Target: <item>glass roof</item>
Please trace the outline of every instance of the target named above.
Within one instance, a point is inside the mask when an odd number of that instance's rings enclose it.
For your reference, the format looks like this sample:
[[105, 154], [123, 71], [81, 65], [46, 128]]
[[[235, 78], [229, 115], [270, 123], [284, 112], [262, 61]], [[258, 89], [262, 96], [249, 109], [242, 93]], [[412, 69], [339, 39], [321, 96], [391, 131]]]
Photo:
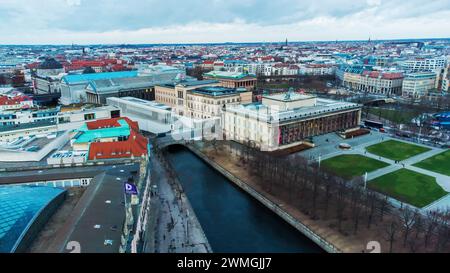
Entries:
[[64, 191], [64, 189], [51, 187], [31, 186], [0, 186], [0, 253], [12, 252], [24, 233], [28, 230], [29, 225], [34, 221], [36, 217], [47, 204]]

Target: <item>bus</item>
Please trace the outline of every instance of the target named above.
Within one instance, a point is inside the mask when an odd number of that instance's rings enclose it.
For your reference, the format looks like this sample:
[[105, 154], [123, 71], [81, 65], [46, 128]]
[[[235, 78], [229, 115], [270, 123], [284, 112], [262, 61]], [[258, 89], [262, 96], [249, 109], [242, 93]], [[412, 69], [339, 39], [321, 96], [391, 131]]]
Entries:
[[365, 126], [369, 128], [371, 128], [382, 129], [383, 127], [383, 123], [373, 121], [369, 120], [365, 120], [364, 123]]

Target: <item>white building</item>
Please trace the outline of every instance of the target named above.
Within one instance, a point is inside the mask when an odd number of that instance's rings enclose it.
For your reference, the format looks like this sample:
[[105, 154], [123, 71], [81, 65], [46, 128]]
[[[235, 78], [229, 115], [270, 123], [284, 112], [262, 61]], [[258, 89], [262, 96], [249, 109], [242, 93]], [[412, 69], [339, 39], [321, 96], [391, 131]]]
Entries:
[[34, 102], [33, 101], [30, 97], [22, 95], [13, 96], [5, 95], [1, 95], [0, 93], [0, 111], [11, 110], [16, 110], [32, 108], [34, 106]]
[[31, 110], [11, 112], [11, 111], [0, 113], [0, 142], [6, 143], [15, 141], [20, 138], [25, 139], [35, 136], [42, 137], [54, 133], [62, 131], [71, 130], [78, 128], [87, 121], [112, 118], [120, 116], [120, 109], [112, 106], [106, 106], [95, 108], [60, 112], [60, 108], [56, 108], [43, 110]]
[[106, 99], [107, 105], [116, 107], [121, 109], [122, 116], [127, 117], [138, 123], [141, 130], [157, 134], [169, 132], [172, 128], [173, 118], [172, 120], [173, 113], [170, 106], [153, 101], [149, 101], [131, 97], [124, 97], [120, 98], [116, 97], [110, 97]]
[[306, 64], [304, 65], [300, 65], [299, 74], [304, 75], [316, 75], [314, 76], [321, 75], [334, 75], [336, 69], [336, 65], [326, 64]]
[[103, 106], [101, 107], [89, 108], [87, 109], [83, 108], [79, 110], [66, 111], [62, 111], [57, 114], [57, 123], [58, 131], [65, 130], [70, 130], [77, 129], [87, 122], [101, 119], [105, 119], [116, 118], [121, 116], [121, 112], [120, 108], [112, 106]]
[[108, 105], [120, 108], [123, 116], [138, 122], [140, 130], [156, 134], [163, 134], [168, 133], [175, 139], [183, 139], [188, 140], [202, 137], [210, 132], [204, 128], [209, 128], [218, 127], [220, 123], [220, 117], [216, 117], [209, 119], [200, 119], [183, 116], [177, 114], [172, 110], [170, 106], [160, 103], [152, 101], [148, 101], [132, 97], [125, 97], [119, 98], [115, 97], [111, 97], [106, 99]]
[[357, 104], [323, 99], [312, 96], [289, 92], [285, 94], [279, 94], [264, 96], [262, 102], [244, 105], [237, 105], [225, 107], [222, 120], [223, 126], [223, 132], [226, 139], [240, 142], [245, 144], [249, 142], [253, 142], [255, 146], [263, 150], [272, 151], [287, 148], [301, 144], [310, 137], [331, 132], [351, 130], [359, 127], [361, 112], [361, 106]]
[[437, 70], [441, 69], [445, 67], [447, 62], [447, 57], [445, 56], [440, 56], [442, 57], [426, 58], [417, 58], [409, 60], [404, 61], [399, 65], [407, 72], [420, 72], [422, 71], [433, 72]]
[[402, 90], [402, 96], [410, 98], [419, 98], [423, 97], [427, 95], [429, 91], [435, 89], [437, 86], [437, 75], [432, 72], [418, 72], [416, 73], [411, 73], [406, 75], [403, 81]]

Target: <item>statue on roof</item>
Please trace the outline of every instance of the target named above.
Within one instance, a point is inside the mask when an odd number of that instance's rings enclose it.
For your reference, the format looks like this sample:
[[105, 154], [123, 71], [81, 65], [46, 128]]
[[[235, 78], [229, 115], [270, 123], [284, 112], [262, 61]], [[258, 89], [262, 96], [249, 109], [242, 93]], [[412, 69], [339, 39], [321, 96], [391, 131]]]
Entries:
[[290, 100], [291, 98], [292, 93], [293, 95], [294, 90], [291, 86], [288, 90], [288, 91], [285, 95], [284, 99], [286, 100]]

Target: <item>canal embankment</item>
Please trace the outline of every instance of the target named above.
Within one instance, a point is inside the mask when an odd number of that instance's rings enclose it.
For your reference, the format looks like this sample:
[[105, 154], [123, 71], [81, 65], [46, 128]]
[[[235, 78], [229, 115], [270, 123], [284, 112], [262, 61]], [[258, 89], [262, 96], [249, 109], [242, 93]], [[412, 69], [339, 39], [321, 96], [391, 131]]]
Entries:
[[249, 183], [231, 172], [220, 164], [206, 155], [197, 147], [193, 145], [187, 145], [186, 147], [197, 156], [241, 189], [257, 200], [262, 204], [295, 228], [308, 238], [327, 252], [331, 253], [350, 252], [355, 252], [355, 249], [349, 248], [348, 241], [342, 240], [342, 236], [337, 236], [334, 232], [330, 234], [328, 229], [320, 228], [320, 232], [316, 231], [317, 226], [307, 225], [310, 221], [307, 216], [299, 217], [299, 213], [294, 215], [292, 213], [288, 212], [284, 205], [277, 202], [267, 194], [266, 194]]
[[324, 250], [294, 227], [274, 213], [266, 206], [254, 198], [184, 146], [175, 145], [167, 148], [166, 155], [192, 206], [214, 252], [219, 253], [323, 253]]

